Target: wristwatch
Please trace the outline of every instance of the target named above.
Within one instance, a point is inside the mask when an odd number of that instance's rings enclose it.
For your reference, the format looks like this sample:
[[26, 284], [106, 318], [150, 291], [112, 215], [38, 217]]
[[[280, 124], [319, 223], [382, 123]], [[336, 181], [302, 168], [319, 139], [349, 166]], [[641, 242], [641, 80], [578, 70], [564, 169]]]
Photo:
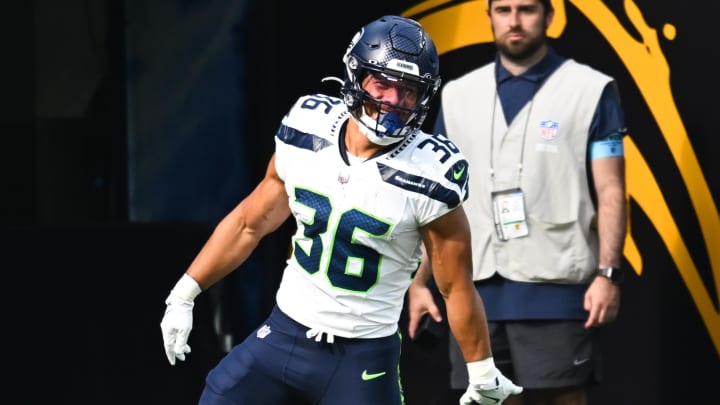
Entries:
[[624, 277], [624, 272], [621, 268], [617, 267], [607, 267], [603, 268], [597, 268], [597, 276], [601, 276], [608, 279], [615, 284], [619, 284], [623, 281]]

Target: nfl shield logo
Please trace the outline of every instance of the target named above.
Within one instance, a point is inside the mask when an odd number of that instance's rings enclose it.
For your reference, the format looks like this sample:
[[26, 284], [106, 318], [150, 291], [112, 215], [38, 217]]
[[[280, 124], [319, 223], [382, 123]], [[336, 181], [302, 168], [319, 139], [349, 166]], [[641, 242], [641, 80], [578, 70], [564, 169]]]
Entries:
[[256, 334], [257, 338], [262, 339], [264, 338], [271, 333], [271, 328], [267, 325], [266, 324], [257, 330]]
[[552, 140], [556, 138], [559, 125], [559, 123], [551, 120], [540, 121], [540, 135], [542, 139], [548, 140]]

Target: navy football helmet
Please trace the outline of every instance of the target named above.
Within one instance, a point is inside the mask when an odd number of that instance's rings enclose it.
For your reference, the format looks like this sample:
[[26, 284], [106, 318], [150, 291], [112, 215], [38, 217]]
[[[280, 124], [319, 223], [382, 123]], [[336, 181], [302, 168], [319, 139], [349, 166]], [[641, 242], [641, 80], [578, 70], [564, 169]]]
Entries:
[[[362, 130], [373, 142], [385, 145], [397, 142], [420, 127], [427, 115], [430, 102], [437, 92], [441, 83], [439, 72], [439, 58], [433, 41], [418, 22], [404, 17], [390, 15], [382, 17], [366, 25], [357, 32], [348, 47], [343, 59], [346, 68], [341, 94], [350, 112], [360, 125]], [[417, 103], [411, 108], [389, 104], [373, 97], [362, 88], [362, 82], [370, 74], [384, 80], [401, 81], [417, 90]], [[370, 118], [365, 112], [365, 104], [374, 104], [377, 111], [382, 111], [376, 119]], [[383, 104], [390, 107], [391, 112], [383, 112]]]

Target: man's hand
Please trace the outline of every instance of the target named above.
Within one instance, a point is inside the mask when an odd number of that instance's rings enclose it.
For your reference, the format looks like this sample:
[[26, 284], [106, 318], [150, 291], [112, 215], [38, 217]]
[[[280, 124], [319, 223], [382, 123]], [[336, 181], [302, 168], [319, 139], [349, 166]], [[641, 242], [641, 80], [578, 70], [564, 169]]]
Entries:
[[175, 365], [176, 359], [183, 361], [185, 360], [185, 354], [191, 351], [190, 347], [187, 343], [190, 332], [192, 328], [193, 318], [192, 309], [193, 311], [194, 301], [187, 301], [171, 293], [167, 298], [165, 302], [167, 306], [164, 316], [160, 324], [164, 342], [165, 352], [170, 364]]
[[429, 313], [435, 322], [442, 322], [442, 317], [429, 288], [425, 285], [419, 285], [416, 283], [412, 283], [408, 291], [408, 317], [409, 315], [408, 331], [410, 338], [414, 339], [421, 319], [425, 313]]
[[493, 405], [500, 404], [509, 396], [522, 393], [523, 388], [516, 385], [502, 374], [494, 365], [492, 357], [484, 360], [476, 362], [468, 363], [468, 367], [470, 383], [466, 391], [460, 399], [459, 404], [464, 405], [480, 404], [484, 405], [489, 404]]
[[585, 328], [595, 327], [610, 323], [614, 321], [618, 314], [620, 306], [620, 288], [609, 280], [603, 277], [596, 277], [589, 287], [585, 294], [584, 301], [584, 309], [589, 313], [588, 318], [585, 324]]
[[174, 366], [177, 359], [183, 361], [185, 360], [185, 354], [191, 351], [190, 347], [187, 343], [193, 322], [193, 315], [194, 299], [202, 291], [198, 283], [186, 273], [180, 279], [176, 284], [165, 301], [167, 306], [162, 320], [160, 324], [164, 343], [165, 353], [170, 364]]

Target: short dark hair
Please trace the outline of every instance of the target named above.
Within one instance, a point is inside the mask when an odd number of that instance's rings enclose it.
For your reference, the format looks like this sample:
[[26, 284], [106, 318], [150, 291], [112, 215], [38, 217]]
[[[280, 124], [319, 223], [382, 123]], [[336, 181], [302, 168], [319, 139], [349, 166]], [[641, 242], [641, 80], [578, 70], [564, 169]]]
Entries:
[[[553, 8], [551, 0], [539, 0], [545, 9], [546, 12], [553, 10]], [[488, 0], [487, 3], [487, 4], [489, 8], [490, 4], [493, 0]]]

